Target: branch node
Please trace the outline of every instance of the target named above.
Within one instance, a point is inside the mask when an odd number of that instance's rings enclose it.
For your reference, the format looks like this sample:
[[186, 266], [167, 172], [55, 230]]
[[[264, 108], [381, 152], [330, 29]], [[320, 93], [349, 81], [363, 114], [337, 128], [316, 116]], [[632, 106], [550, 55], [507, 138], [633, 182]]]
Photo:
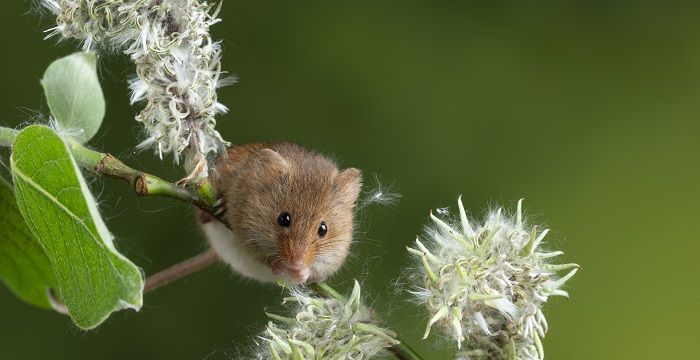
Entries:
[[134, 182], [134, 190], [138, 196], [145, 196], [149, 194], [148, 186], [148, 182], [146, 178], [143, 174], [139, 174], [136, 178]]
[[104, 154], [95, 166], [94, 171], [99, 174], [104, 175], [105, 171], [106, 165], [105, 166], [106, 159], [112, 157], [112, 155], [110, 154]]

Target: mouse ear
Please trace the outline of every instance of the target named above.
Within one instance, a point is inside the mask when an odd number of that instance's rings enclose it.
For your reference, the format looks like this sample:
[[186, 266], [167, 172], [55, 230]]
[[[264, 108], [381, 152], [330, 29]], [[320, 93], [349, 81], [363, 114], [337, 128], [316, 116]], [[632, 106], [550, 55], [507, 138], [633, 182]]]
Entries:
[[259, 155], [262, 162], [273, 170], [284, 172], [288, 171], [289, 165], [286, 159], [277, 152], [269, 148], [264, 149], [260, 150]]
[[358, 198], [362, 185], [362, 174], [360, 170], [355, 168], [348, 168], [338, 174], [334, 182], [334, 187], [339, 197], [346, 203], [352, 204], [356, 202]]

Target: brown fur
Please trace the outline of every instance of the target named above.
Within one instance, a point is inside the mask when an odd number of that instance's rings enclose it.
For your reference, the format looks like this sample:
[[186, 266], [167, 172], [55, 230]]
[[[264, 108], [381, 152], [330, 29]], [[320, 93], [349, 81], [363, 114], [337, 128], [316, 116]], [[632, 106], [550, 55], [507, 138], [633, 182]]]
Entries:
[[[362, 184], [361, 172], [353, 167], [340, 171], [335, 163], [329, 158], [292, 143], [258, 143], [234, 147], [229, 150], [227, 156], [220, 161], [210, 179], [223, 198], [226, 209], [226, 217], [236, 238], [241, 241], [259, 261], [275, 269], [280, 269], [299, 260], [312, 271], [309, 281], [323, 280], [338, 269], [344, 261], [352, 240], [354, 217], [354, 209]], [[278, 216], [285, 211], [291, 215], [291, 227], [285, 228], [276, 223]], [[318, 236], [318, 228], [323, 220], [329, 228], [325, 237]]]

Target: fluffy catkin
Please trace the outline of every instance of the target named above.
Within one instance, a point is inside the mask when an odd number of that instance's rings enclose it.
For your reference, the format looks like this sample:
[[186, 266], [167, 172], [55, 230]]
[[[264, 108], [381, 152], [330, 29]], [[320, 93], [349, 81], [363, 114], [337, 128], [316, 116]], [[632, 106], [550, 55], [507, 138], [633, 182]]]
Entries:
[[[507, 216], [501, 209], [492, 212], [481, 222], [470, 221], [459, 198], [459, 219], [444, 221], [431, 214], [433, 224], [426, 227], [425, 235], [416, 239], [415, 247], [408, 250], [417, 257], [419, 272], [410, 275], [416, 287], [414, 294], [420, 303], [424, 303], [429, 312], [429, 320], [424, 337], [428, 336], [432, 327], [437, 326], [454, 338], [460, 349], [466, 340], [466, 345], [458, 359], [542, 359], [544, 352], [541, 341], [547, 331], [547, 323], [541, 308], [550, 296], [569, 296], [561, 288], [578, 270], [578, 264], [550, 264], [550, 259], [563, 253], [559, 251], [545, 253], [539, 248], [548, 230], [539, 231], [537, 226], [529, 227], [523, 219], [520, 201], [515, 216]], [[562, 270], [570, 270], [563, 277], [556, 274]]]
[[217, 17], [220, 6], [213, 10], [213, 4], [197, 0], [42, 0], [45, 7], [56, 15], [56, 26], [48, 30], [48, 37], [57, 36], [82, 40], [85, 51], [98, 47], [119, 49], [129, 56], [136, 66], [136, 76], [130, 80], [131, 104], [146, 100], [145, 108], [136, 116], [136, 120], [143, 124], [148, 136], [138, 147], [154, 146], [159, 158], [169, 152], [177, 163], [182, 153], [191, 162], [201, 162], [209, 155], [219, 153], [226, 143], [215, 129], [217, 114], [226, 112], [227, 108], [217, 101], [217, 88], [234, 82], [234, 77], [222, 77], [220, 60], [221, 52], [219, 43], [211, 40], [208, 27], [220, 21]]
[[315, 297], [308, 293], [292, 290], [292, 296], [284, 300], [297, 304], [296, 309], [291, 317], [268, 314], [270, 321], [264, 333], [258, 337], [263, 342], [259, 344], [255, 359], [266, 359], [289, 360], [304, 359], [327, 360], [349, 360], [370, 359], [387, 348], [398, 343], [393, 332], [375, 325], [370, 310], [362, 304], [359, 284], [356, 280], [352, 293], [347, 300]]

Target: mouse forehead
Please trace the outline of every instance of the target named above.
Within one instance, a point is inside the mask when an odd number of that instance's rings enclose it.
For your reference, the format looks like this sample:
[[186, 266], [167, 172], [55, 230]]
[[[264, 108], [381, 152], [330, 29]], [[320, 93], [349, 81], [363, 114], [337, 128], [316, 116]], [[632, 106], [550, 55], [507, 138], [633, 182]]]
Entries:
[[308, 217], [318, 217], [329, 211], [329, 209], [333, 201], [334, 185], [334, 181], [338, 172], [337, 168], [332, 164], [325, 161], [307, 161], [300, 161], [292, 167], [293, 170], [284, 175], [284, 185], [280, 188], [281, 192], [280, 194], [282, 204], [288, 207], [290, 211], [295, 212], [297, 217], [303, 216]]
[[333, 186], [333, 180], [330, 174], [318, 173], [308, 173], [300, 172], [289, 177], [289, 182], [285, 196], [289, 202], [289, 205], [293, 205], [298, 210], [306, 210], [310, 214], [325, 210], [332, 200]]

